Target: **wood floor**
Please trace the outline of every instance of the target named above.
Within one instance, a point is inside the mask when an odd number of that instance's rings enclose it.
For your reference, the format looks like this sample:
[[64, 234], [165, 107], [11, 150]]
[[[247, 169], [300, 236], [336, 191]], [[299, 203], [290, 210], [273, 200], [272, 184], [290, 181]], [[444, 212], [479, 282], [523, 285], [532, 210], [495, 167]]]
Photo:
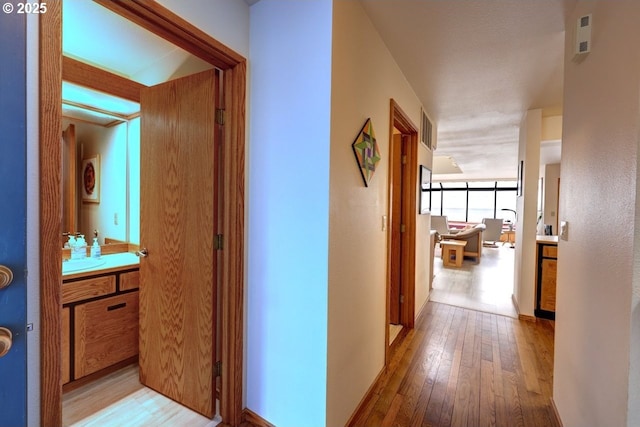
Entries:
[[552, 391], [554, 322], [546, 320], [533, 322], [432, 302], [428, 302], [414, 329], [403, 332], [393, 345], [389, 369], [382, 374], [352, 421], [351, 426], [454, 426], [557, 427], [550, 401]]
[[140, 384], [138, 377], [138, 365], [130, 365], [105, 377], [74, 390], [63, 394], [63, 426], [128, 427], [139, 427], [144, 426], [153, 427], [162, 426], [181, 427], [213, 427], [219, 424], [220, 419], [216, 417], [213, 421], [176, 403], [164, 396]]

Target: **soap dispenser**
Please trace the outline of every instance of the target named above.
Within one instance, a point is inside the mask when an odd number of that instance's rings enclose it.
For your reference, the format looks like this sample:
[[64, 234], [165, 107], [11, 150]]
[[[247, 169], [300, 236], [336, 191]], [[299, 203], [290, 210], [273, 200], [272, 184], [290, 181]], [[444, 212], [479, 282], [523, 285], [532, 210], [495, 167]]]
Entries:
[[98, 242], [98, 238], [94, 237], [92, 246], [91, 247], [91, 257], [94, 258], [100, 258], [101, 256], [101, 248]]

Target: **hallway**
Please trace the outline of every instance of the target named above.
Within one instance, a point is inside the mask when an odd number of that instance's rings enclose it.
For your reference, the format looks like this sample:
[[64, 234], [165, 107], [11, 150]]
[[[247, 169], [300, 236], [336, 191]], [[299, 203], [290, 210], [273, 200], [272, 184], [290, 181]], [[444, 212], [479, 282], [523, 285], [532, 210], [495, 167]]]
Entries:
[[350, 425], [355, 426], [512, 426], [556, 427], [551, 401], [553, 376], [554, 323], [546, 320], [530, 322], [433, 302], [428, 302], [414, 329], [401, 334], [394, 344], [388, 370], [379, 377], [369, 396]]

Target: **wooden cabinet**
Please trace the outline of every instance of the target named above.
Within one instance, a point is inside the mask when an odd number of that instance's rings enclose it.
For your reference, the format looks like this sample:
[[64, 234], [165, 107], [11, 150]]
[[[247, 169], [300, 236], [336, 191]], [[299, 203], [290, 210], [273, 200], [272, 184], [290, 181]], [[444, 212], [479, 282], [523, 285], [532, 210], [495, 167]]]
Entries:
[[74, 348], [74, 374], [77, 379], [137, 355], [138, 351], [138, 291], [81, 304], [75, 307]]
[[536, 301], [535, 316], [555, 320], [556, 298], [557, 253], [557, 241], [548, 238], [537, 240], [537, 258], [536, 281]]
[[62, 369], [63, 383], [66, 389], [79, 379], [108, 373], [108, 368], [132, 361], [138, 354], [138, 269], [130, 269], [106, 273], [91, 273], [87, 276], [63, 281], [62, 289], [63, 308], [62, 315]]

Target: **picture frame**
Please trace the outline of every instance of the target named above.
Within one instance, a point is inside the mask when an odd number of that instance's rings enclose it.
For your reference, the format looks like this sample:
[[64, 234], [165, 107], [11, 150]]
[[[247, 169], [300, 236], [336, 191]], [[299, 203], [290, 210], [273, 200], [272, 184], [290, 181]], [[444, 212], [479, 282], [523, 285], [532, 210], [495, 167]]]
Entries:
[[81, 192], [83, 203], [100, 203], [100, 155], [95, 155], [84, 159], [83, 158], [80, 172]]
[[419, 203], [419, 214], [430, 214], [430, 208], [431, 186], [432, 171], [424, 165], [420, 165], [420, 190], [419, 194], [420, 198]]
[[368, 118], [358, 134], [352, 145], [353, 150], [365, 187], [368, 187], [377, 167], [377, 163], [381, 161], [381, 155], [379, 147], [375, 137], [372, 123], [370, 118]]

